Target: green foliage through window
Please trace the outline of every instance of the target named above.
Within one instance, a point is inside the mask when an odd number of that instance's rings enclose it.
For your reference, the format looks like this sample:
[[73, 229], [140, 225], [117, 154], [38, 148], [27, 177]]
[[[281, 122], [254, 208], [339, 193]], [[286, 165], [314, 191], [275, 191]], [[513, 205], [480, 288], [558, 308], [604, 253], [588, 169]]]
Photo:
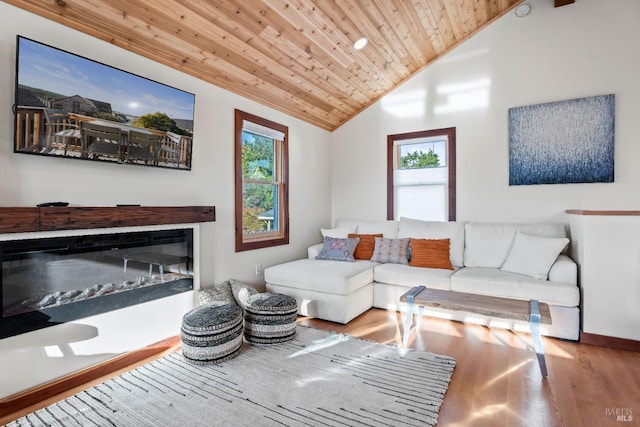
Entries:
[[242, 137], [242, 164], [243, 180], [247, 181], [243, 185], [243, 229], [245, 233], [254, 233], [277, 230], [277, 218], [274, 214], [277, 210], [277, 188], [274, 184], [274, 139], [249, 132], [243, 130]]
[[242, 135], [242, 159], [243, 179], [267, 180], [272, 182], [273, 178], [274, 152], [274, 139], [244, 131]]
[[431, 149], [426, 153], [421, 150], [415, 151], [405, 154], [400, 157], [400, 165], [401, 169], [408, 169], [429, 168], [440, 167], [440, 160], [438, 154]]

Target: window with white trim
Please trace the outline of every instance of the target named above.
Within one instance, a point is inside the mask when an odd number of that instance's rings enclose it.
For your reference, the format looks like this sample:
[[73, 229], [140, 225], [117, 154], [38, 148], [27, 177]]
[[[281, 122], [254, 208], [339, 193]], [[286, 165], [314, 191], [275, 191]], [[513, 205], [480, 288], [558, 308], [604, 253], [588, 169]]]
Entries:
[[288, 127], [236, 109], [235, 114], [235, 177], [236, 251], [241, 251], [285, 244], [289, 243], [288, 206]]

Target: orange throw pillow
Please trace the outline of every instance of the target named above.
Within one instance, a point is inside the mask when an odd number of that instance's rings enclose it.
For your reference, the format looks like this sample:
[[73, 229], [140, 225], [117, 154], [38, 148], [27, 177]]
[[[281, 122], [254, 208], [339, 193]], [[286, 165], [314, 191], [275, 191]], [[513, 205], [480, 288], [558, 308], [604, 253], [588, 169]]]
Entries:
[[375, 237], [383, 237], [383, 234], [360, 234], [350, 233], [347, 238], [353, 238], [357, 237], [361, 239], [360, 240], [355, 250], [354, 255], [354, 259], [370, 260], [373, 255], [375, 244]]
[[454, 269], [450, 260], [450, 239], [439, 239], [435, 240], [427, 239], [411, 239], [410, 243], [411, 249], [411, 259], [409, 263], [410, 266], [434, 268], [453, 270]]

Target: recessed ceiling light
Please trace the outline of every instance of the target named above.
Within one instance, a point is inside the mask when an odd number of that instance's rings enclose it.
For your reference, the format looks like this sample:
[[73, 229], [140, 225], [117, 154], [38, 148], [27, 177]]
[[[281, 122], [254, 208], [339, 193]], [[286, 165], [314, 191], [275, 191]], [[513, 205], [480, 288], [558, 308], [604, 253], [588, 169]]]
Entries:
[[366, 37], [362, 37], [360, 38], [354, 42], [353, 47], [356, 50], [360, 50], [364, 48], [367, 44], [368, 43], [368, 39]]
[[530, 12], [531, 11], [531, 7], [529, 4], [525, 3], [520, 5], [515, 9], [515, 15], [518, 17], [523, 17], [527, 16]]

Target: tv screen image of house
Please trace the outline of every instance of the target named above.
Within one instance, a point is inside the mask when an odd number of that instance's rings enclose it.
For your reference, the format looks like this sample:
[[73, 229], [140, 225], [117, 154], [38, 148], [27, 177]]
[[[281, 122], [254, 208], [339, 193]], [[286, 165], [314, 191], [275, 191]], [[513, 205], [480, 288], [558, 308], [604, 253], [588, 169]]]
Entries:
[[189, 170], [191, 169], [195, 95], [137, 75], [21, 36], [17, 36], [16, 63], [14, 152], [40, 155]]

